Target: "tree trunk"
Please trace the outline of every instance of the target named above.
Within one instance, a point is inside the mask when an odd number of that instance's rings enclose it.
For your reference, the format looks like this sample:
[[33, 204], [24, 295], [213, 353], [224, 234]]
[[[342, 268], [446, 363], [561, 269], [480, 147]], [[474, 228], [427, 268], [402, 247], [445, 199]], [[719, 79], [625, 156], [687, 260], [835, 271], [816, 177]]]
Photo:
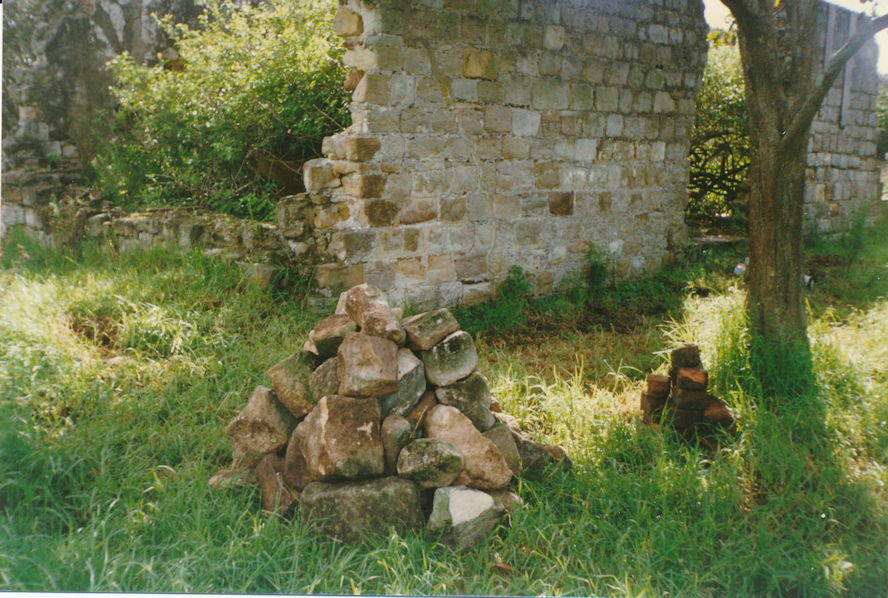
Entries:
[[805, 177], [807, 161], [806, 143], [797, 143], [794, 147], [782, 148], [764, 135], [752, 133], [751, 138], [751, 163], [750, 170], [751, 196], [749, 216], [750, 263], [747, 307], [753, 332], [761, 337], [791, 344], [806, 342], [806, 314], [803, 295], [804, 260], [802, 239], [803, 231]]

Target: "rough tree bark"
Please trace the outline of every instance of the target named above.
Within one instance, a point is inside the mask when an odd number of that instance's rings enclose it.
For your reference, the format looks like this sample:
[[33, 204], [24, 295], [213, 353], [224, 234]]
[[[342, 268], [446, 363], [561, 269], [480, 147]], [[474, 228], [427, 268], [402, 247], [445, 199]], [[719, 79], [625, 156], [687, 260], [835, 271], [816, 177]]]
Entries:
[[751, 192], [749, 214], [750, 263], [747, 307], [753, 332], [765, 340], [794, 344], [807, 342], [803, 289], [803, 239], [804, 191], [808, 136], [811, 124], [825, 97], [848, 60], [878, 31], [888, 27], [888, 15], [862, 22], [852, 37], [821, 67], [817, 30], [819, 0], [722, 0], [734, 16], [737, 28], [749, 115]]

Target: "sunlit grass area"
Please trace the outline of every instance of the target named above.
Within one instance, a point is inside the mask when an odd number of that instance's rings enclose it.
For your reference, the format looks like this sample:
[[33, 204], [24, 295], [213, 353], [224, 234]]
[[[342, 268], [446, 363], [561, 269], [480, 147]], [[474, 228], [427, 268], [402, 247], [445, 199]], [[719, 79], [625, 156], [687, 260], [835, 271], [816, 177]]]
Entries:
[[[762, 396], [753, 379], [743, 314], [744, 286], [729, 273], [742, 255], [702, 255], [649, 281], [567, 292], [540, 300], [508, 298], [460, 316], [477, 335], [483, 370], [499, 403], [543, 440], [563, 445], [573, 462], [572, 472], [554, 470], [542, 479], [517, 479], [513, 488], [527, 504], [511, 514], [509, 523], [466, 553], [455, 552], [421, 533], [377, 537], [362, 547], [313, 538], [303, 527], [298, 511], [288, 518], [262, 516], [257, 488], [211, 491], [206, 481], [232, 458], [223, 426], [241, 409], [254, 385], [269, 383], [264, 370], [301, 346], [312, 323], [333, 306], [310, 308], [297, 291], [266, 290], [243, 278], [237, 266], [192, 253], [156, 252], [115, 255], [87, 246], [75, 254], [46, 251], [13, 234], [4, 242], [0, 292], [0, 587], [19, 590], [337, 593], [651, 595], [882, 595], [888, 585], [888, 300], [888, 238], [884, 227], [871, 230], [851, 267], [826, 260], [810, 298], [813, 389], [804, 395]], [[646, 372], [665, 371], [668, 349], [685, 342], [699, 343], [716, 392], [740, 415], [738, 435], [722, 437], [716, 454], [640, 423], [637, 400]], [[508, 320], [512, 327], [485, 325]]]

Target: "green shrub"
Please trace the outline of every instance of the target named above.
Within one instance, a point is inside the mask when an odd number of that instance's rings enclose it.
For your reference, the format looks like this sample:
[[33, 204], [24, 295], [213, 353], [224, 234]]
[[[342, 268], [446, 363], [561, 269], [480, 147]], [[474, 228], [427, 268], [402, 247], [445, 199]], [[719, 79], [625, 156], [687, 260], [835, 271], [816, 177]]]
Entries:
[[877, 103], [875, 108], [877, 116], [877, 122], [879, 129], [879, 135], [877, 141], [877, 153], [879, 158], [884, 160], [885, 154], [888, 153], [888, 88], [882, 83], [879, 90]]
[[690, 152], [691, 171], [690, 176], [688, 213], [692, 215], [710, 215], [732, 212], [731, 204], [743, 188], [749, 161], [749, 147], [747, 113], [745, 100], [743, 75], [738, 48], [724, 41], [725, 35], [712, 37], [701, 90], [697, 98]]
[[155, 205], [199, 205], [239, 216], [263, 219], [273, 214], [271, 199], [280, 188], [260, 174], [258, 161], [272, 159], [299, 162], [319, 156], [323, 137], [344, 128], [348, 119], [348, 98], [341, 86], [344, 73], [340, 58], [342, 50], [332, 35], [333, 0], [271, 1], [252, 7], [223, 0], [210, 0], [197, 29], [165, 19], [160, 23], [177, 48], [181, 67], [162, 63], [151, 67], [137, 65], [127, 53], [117, 58], [109, 65], [117, 80], [112, 90], [119, 104], [110, 138], [100, 143], [101, 150], [92, 164], [98, 184], [119, 204], [128, 208]]

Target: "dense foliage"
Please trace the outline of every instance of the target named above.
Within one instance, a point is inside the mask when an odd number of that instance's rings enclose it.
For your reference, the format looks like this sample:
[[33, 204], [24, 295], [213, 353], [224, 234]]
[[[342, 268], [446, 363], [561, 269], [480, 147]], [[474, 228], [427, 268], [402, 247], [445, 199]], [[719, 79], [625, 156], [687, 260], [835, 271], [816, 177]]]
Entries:
[[743, 76], [739, 53], [736, 46], [726, 42], [727, 37], [721, 32], [716, 32], [721, 34], [712, 39], [701, 91], [697, 99], [690, 153], [691, 168], [688, 212], [692, 215], [709, 215], [732, 212], [732, 203], [742, 191], [749, 162], [749, 149], [748, 128]]
[[884, 80], [880, 80], [880, 87], [876, 106], [877, 122], [879, 130], [879, 135], [877, 141], [877, 154], [880, 159], [884, 159], [886, 153], [888, 153], [888, 87]]
[[332, 37], [332, 17], [336, 2], [331, 0], [271, 1], [253, 7], [220, 0], [210, 1], [196, 28], [166, 20], [160, 22], [180, 53], [177, 62], [164, 61], [152, 68], [136, 64], [127, 53], [114, 60], [110, 67], [118, 80], [112, 91], [119, 103], [112, 134], [93, 163], [98, 184], [121, 205], [133, 206], [181, 204], [206, 206], [239, 216], [262, 218], [272, 213], [271, 199], [281, 187], [263, 175], [263, 164], [287, 162], [296, 164], [296, 179], [300, 162], [320, 155], [322, 138], [342, 128], [348, 120], [348, 99], [340, 84], [344, 75], [338, 42]]

